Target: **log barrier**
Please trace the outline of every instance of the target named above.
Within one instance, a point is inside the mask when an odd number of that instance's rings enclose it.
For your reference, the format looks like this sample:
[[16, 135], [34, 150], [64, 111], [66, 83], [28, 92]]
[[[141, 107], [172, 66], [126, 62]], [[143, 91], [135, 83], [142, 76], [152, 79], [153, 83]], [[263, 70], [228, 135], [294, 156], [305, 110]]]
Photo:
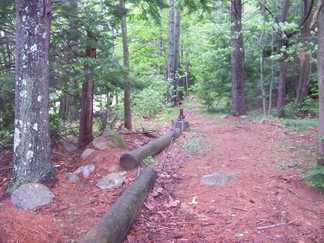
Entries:
[[89, 230], [85, 237], [79, 243], [118, 243], [122, 242], [128, 231], [134, 219], [141, 207], [146, 198], [153, 187], [157, 177], [157, 174], [152, 167], [147, 167], [135, 181], [122, 195], [113, 205], [109, 211], [109, 212], [105, 214], [99, 223]]

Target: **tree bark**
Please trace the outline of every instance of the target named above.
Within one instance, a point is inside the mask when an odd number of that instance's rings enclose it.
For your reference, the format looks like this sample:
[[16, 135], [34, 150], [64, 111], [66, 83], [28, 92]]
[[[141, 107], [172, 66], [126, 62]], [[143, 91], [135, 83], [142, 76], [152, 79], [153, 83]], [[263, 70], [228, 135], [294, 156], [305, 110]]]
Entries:
[[131, 225], [141, 206], [145, 200], [149, 193], [153, 187], [157, 176], [156, 172], [151, 167], [147, 167], [136, 180], [122, 195], [114, 204], [108, 213], [104, 215], [100, 222], [92, 228], [80, 242], [81, 243], [108, 243], [117, 243], [122, 242], [128, 231]]
[[167, 101], [172, 102], [173, 96], [174, 85], [175, 67], [175, 34], [174, 36], [175, 28], [175, 21], [174, 4], [174, 0], [169, 0], [169, 8], [168, 33], [168, 58], [167, 79]]
[[324, 1], [320, 0], [319, 5], [320, 9], [317, 22], [318, 24], [318, 71], [319, 105], [319, 132], [318, 153], [318, 164], [324, 166], [324, 9], [323, 2]]
[[262, 3], [262, 9], [263, 23], [263, 27], [264, 27], [261, 33], [259, 47], [260, 45], [260, 84], [262, 96], [263, 110], [263, 119], [266, 120], [268, 119], [268, 117], [267, 102], [265, 85], [264, 74], [264, 61], [263, 44], [265, 32], [266, 14], [265, 10], [266, 0], [263, 0]]
[[242, 0], [231, 0], [231, 6], [230, 10], [232, 22], [232, 28], [231, 30], [232, 34], [231, 47], [232, 45], [231, 64], [231, 71], [232, 87], [231, 96], [232, 100], [231, 115], [237, 116], [241, 115], [246, 114], [246, 104], [244, 90], [244, 55], [243, 36], [241, 32], [242, 30]]
[[6, 191], [11, 192], [22, 184], [30, 182], [36, 182], [54, 179], [54, 169], [51, 163], [50, 152], [49, 123], [49, 95], [48, 91], [49, 85], [49, 51], [50, 29], [52, 11], [51, 4], [51, 0], [26, 1], [22, 0], [15, 0], [16, 18], [16, 55], [15, 68], [16, 72], [15, 77], [15, 125], [13, 159], [13, 171], [11, 180]]
[[125, 0], [120, 0], [120, 3], [122, 11], [121, 30], [122, 28], [123, 49], [123, 51], [124, 65], [126, 69], [125, 78], [124, 97], [124, 120], [125, 124], [124, 125], [126, 129], [131, 130], [132, 130], [131, 106], [131, 92], [129, 86], [129, 71], [130, 67], [129, 62], [129, 52], [128, 43], [127, 26], [126, 17]]
[[311, 20], [311, 16], [307, 17], [309, 11], [312, 6], [312, 2], [309, 0], [304, 0], [304, 18], [307, 18], [306, 19], [301, 30], [301, 36], [303, 40], [305, 51], [304, 51], [301, 47], [299, 56], [300, 64], [300, 74], [298, 86], [297, 90], [296, 101], [297, 104], [302, 104], [302, 103], [308, 95], [309, 91], [310, 84], [311, 78], [311, 73], [312, 65], [310, 62], [311, 58], [311, 54], [307, 52], [307, 44], [311, 37], [310, 26]]
[[181, 129], [178, 129], [178, 128], [173, 131], [169, 133], [162, 136], [154, 141], [147, 144], [141, 147], [127, 153], [121, 156], [120, 161], [120, 166], [125, 170], [130, 170], [136, 168], [143, 160], [149, 156], [152, 156], [157, 154], [167, 147], [171, 142], [173, 138], [174, 139], [178, 138], [181, 134], [182, 133]]
[[[82, 92], [81, 109], [80, 120], [79, 135], [78, 144], [80, 148], [84, 148], [88, 143], [92, 142], [93, 138], [93, 87], [94, 83], [92, 75], [90, 73], [92, 68], [88, 64], [83, 68], [88, 72], [87, 80], [82, 85]], [[86, 55], [89, 58], [96, 58], [96, 48], [92, 46], [96, 40], [95, 35], [90, 31], [88, 31], [87, 35], [91, 43], [87, 48]]]
[[[281, 61], [280, 67], [279, 78], [278, 94], [277, 101], [277, 116], [280, 117], [284, 117], [283, 105], [284, 106], [285, 105], [286, 91], [286, 81], [288, 65], [287, 61], [288, 55], [286, 51], [284, 51]], [[290, 0], [284, 0], [283, 3], [280, 22], [283, 23], [287, 20], [288, 13], [289, 9]], [[284, 48], [287, 49], [289, 45], [289, 40], [285, 38], [280, 40], [280, 49]]]
[[180, 98], [180, 94], [178, 92], [178, 88], [180, 81], [180, 76], [179, 72], [180, 64], [180, 46], [181, 26], [181, 13], [180, 9], [177, 9], [176, 14], [176, 18], [174, 32], [174, 49], [175, 47], [174, 56], [175, 60], [174, 61], [174, 74], [175, 72], [174, 84], [173, 95], [174, 93], [173, 101], [174, 105], [177, 105], [177, 97], [178, 99]]

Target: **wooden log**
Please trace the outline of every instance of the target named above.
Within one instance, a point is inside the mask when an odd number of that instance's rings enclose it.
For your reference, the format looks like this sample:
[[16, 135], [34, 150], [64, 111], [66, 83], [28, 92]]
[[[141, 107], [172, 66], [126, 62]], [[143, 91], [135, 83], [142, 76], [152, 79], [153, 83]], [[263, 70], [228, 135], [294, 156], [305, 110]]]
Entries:
[[128, 231], [143, 202], [144, 202], [150, 191], [153, 187], [157, 176], [157, 174], [152, 167], [147, 167], [131, 186], [125, 191], [122, 195], [113, 205], [109, 212], [105, 214], [99, 223], [92, 228], [80, 242], [81, 243], [107, 243], [122, 242]]
[[149, 156], [153, 156], [157, 154], [169, 145], [172, 139], [173, 136], [173, 140], [174, 139], [178, 138], [181, 134], [182, 133], [181, 129], [178, 129], [178, 128], [173, 131], [172, 131], [149, 143], [141, 147], [124, 154], [120, 157], [120, 166], [125, 170], [130, 170], [136, 168], [143, 160]]

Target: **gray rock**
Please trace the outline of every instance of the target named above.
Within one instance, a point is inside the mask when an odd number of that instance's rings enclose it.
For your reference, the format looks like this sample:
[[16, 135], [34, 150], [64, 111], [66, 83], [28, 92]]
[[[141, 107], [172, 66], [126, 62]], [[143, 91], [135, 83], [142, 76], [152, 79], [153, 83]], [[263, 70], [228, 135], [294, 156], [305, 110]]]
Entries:
[[84, 177], [84, 178], [88, 178], [93, 171], [95, 170], [95, 166], [92, 164], [90, 165], [88, 165], [84, 167], [82, 173]]
[[32, 209], [36, 208], [36, 207], [45, 205], [53, 201], [54, 197], [55, 197], [53, 193], [49, 190], [49, 188], [44, 185], [37, 183], [28, 183], [22, 185], [12, 193], [11, 197], [11, 201], [12, 203], [16, 208], [25, 210]]
[[102, 188], [100, 189], [116, 188], [120, 187], [125, 179], [126, 178], [118, 173], [111, 173], [106, 176], [97, 183], [97, 187]]
[[106, 136], [101, 136], [94, 139], [92, 143], [95, 148], [99, 150], [104, 150], [116, 147], [121, 148], [126, 148], [126, 144], [122, 136], [121, 136], [116, 133], [110, 132], [111, 133], [104, 135]]
[[68, 173], [65, 175], [65, 178], [69, 180], [71, 182], [76, 182], [80, 179], [79, 178], [75, 173], [70, 173], [72, 172]]
[[94, 139], [92, 143], [95, 148], [99, 150], [106, 150], [110, 148], [113, 148], [114, 146], [114, 144], [105, 137], [101, 136], [102, 137], [98, 137]]
[[237, 180], [237, 175], [232, 173], [227, 174], [223, 173], [213, 173], [215, 174], [206, 175], [202, 177], [200, 182], [202, 185], [217, 186], [222, 186], [228, 184], [233, 181]]
[[109, 172], [113, 172], [117, 170], [118, 166], [117, 165], [113, 165], [109, 167], [108, 170]]
[[78, 174], [82, 172], [83, 172], [85, 166], [80, 166], [78, 169], [73, 172], [76, 176]]
[[61, 143], [64, 149], [69, 152], [74, 152], [78, 150], [77, 143], [78, 145], [78, 138], [72, 137], [70, 138], [69, 138], [65, 140], [61, 141]]
[[84, 160], [90, 155], [97, 150], [90, 149], [86, 149], [81, 155], [82, 160]]

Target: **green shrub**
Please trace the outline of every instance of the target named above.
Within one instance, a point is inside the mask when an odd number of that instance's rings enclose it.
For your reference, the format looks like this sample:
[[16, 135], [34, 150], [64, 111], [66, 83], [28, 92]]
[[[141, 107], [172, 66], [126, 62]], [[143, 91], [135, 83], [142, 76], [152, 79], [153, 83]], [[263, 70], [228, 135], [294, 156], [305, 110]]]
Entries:
[[139, 115], [155, 115], [159, 113], [165, 106], [164, 101], [164, 93], [161, 92], [153, 89], [154, 88], [149, 87], [144, 89], [133, 97], [132, 102], [133, 102], [134, 112], [138, 114]]
[[313, 169], [309, 170], [306, 174], [306, 181], [311, 185], [317, 188], [324, 189], [324, 166], [316, 165]]

